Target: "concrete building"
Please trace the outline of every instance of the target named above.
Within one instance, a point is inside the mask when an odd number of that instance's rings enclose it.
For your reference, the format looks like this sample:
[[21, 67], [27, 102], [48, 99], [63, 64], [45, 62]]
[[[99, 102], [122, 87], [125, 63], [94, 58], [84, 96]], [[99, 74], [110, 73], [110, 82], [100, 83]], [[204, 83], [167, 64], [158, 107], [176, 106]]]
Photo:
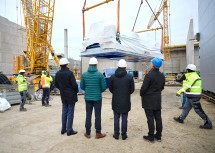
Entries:
[[0, 71], [1, 71], [5, 74], [12, 74], [13, 72], [13, 57], [17, 55], [21, 55], [22, 54], [22, 50], [26, 50], [26, 36], [24, 27], [21, 26], [16, 24], [1, 16], [0, 17]]
[[203, 89], [206, 91], [213, 92], [215, 95], [215, 68], [214, 64], [215, 58], [215, 13], [214, 9], [215, 7], [215, 1], [213, 0], [200, 0], [198, 1], [199, 5], [199, 10], [199, 35], [197, 36], [199, 40], [200, 44], [200, 70], [201, 76], [203, 83]]

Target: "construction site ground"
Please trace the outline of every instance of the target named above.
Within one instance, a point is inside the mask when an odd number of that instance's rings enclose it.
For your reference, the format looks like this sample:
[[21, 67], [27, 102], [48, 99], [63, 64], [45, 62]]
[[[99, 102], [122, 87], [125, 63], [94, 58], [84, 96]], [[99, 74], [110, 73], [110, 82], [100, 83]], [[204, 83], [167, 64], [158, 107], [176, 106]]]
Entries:
[[[139, 91], [142, 83], [135, 83], [136, 89], [131, 97], [132, 105], [128, 118], [128, 139], [124, 140], [120, 139], [116, 141], [113, 137], [113, 112], [111, 106], [111, 98], [112, 96], [108, 89], [103, 93], [102, 112], [102, 132], [106, 133], [108, 137], [101, 139], [95, 139], [94, 118], [94, 114], [92, 120], [92, 129], [91, 138], [87, 140], [84, 136], [85, 130], [85, 106], [84, 95], [78, 95], [79, 100], [76, 104], [75, 108], [74, 123], [74, 129], [78, 131], [78, 134], [70, 136], [60, 134], [61, 128], [61, 112], [62, 106], [60, 96], [52, 96], [53, 100], [50, 101], [51, 107], [42, 107], [40, 101], [36, 101], [31, 104], [26, 104], [27, 112], [19, 112], [19, 105], [12, 106], [10, 110], [0, 113], [0, 153], [69, 153], [83, 153], [87, 152], [108, 153], [187, 153], [215, 153], [215, 128], [210, 130], [200, 129], [199, 125], [203, 124], [203, 120], [192, 109], [184, 124], [177, 123], [173, 119], [174, 116], [178, 116], [182, 110], [178, 108], [181, 104], [181, 99], [175, 96], [178, 87], [165, 87], [165, 89], [162, 93], [162, 105], [163, 133], [162, 142], [157, 142], [151, 143], [143, 140], [143, 135], [147, 135], [148, 129], [146, 117], [141, 104], [141, 98], [139, 95]], [[215, 125], [215, 104], [205, 101], [203, 98], [201, 101], [203, 109]]]

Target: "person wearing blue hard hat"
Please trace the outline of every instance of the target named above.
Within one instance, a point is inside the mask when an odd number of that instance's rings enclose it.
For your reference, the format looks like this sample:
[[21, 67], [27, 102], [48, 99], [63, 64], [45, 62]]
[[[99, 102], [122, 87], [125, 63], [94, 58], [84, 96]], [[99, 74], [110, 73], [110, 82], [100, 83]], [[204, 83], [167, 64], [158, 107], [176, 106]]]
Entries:
[[158, 58], [153, 58], [151, 61], [151, 63], [155, 66], [153, 67], [160, 68], [162, 65], [162, 59]]
[[[157, 141], [161, 141], [162, 131], [163, 125], [162, 127], [161, 108], [161, 92], [164, 88], [165, 82], [165, 78], [163, 74], [159, 71], [159, 69], [162, 65], [162, 59], [158, 58], [152, 58], [150, 66], [151, 66], [151, 70], [146, 74], [140, 91], [140, 95], [142, 99], [142, 107], [144, 110], [146, 115], [148, 126], [149, 131], [147, 136], [143, 136], [143, 139], [153, 142], [155, 138]], [[156, 127], [155, 129], [154, 120], [156, 123]], [[156, 133], [154, 133], [154, 132], [156, 128]]]

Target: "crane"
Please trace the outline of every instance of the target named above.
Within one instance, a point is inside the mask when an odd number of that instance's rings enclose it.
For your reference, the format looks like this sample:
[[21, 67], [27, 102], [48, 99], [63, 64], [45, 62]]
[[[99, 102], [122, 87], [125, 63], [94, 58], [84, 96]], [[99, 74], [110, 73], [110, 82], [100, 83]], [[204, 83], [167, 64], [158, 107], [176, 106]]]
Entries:
[[[168, 0], [163, 0], [160, 6], [160, 7], [156, 13], [155, 15], [154, 11], [149, 21], [147, 28], [150, 29], [153, 24], [156, 20], [158, 21], [161, 29], [162, 29], [162, 35], [161, 46], [161, 50], [164, 51], [164, 59], [166, 60], [170, 60], [170, 54], [169, 43], [169, 39], [168, 22], [168, 2], [169, 4]], [[160, 23], [158, 19], [158, 18], [162, 11], [163, 11], [163, 25]], [[149, 2], [146, 0], [147, 4]]]
[[51, 54], [55, 61], [58, 66], [59, 64], [58, 58], [51, 44], [52, 32], [53, 22], [54, 12], [55, 0], [21, 0], [22, 4], [23, 11], [26, 30], [27, 48], [27, 50], [23, 51], [27, 63], [24, 68], [25, 69], [27, 73], [34, 74], [39, 74], [43, 70], [47, 70], [48, 68], [48, 62], [49, 54]]
[[[164, 52], [164, 59], [166, 60], [170, 60], [170, 56], [169, 41], [168, 23], [168, 0], [162, 0], [161, 4], [157, 12], [155, 14], [148, 2], [148, 0], [145, 0], [148, 5], [153, 13], [151, 17], [147, 26], [147, 29], [145, 30], [135, 31], [138, 33], [146, 32], [151, 31], [160, 30], [160, 29], [162, 30], [161, 43], [161, 51]], [[162, 11], [163, 11], [163, 25], [158, 19], [158, 18]], [[158, 22], [160, 27], [152, 28], [151, 28], [154, 23], [157, 20]], [[143, 3], [141, 0], [141, 4]], [[136, 19], [135, 22], [136, 24]], [[139, 11], [138, 12], [139, 14]], [[134, 27], [133, 28], [134, 30]]]

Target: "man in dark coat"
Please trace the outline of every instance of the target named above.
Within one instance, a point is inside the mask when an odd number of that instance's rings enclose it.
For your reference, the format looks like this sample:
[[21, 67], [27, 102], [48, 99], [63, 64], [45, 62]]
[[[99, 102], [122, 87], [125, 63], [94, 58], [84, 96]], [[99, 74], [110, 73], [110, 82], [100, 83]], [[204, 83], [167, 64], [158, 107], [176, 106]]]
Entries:
[[131, 100], [130, 95], [134, 92], [135, 88], [134, 86], [134, 82], [133, 78], [129, 75], [128, 75], [126, 70], [127, 64], [125, 60], [123, 59], [121, 59], [118, 63], [118, 68], [115, 73], [115, 74], [112, 75], [110, 79], [109, 89], [112, 94], [112, 108], [114, 115], [114, 133], [113, 137], [116, 139], [119, 139], [119, 130], [120, 130], [119, 126], [119, 122], [120, 116], [122, 116], [122, 120], [121, 131], [122, 138], [124, 141], [127, 137], [127, 123], [128, 113], [131, 109]]
[[[159, 58], [153, 58], [150, 65], [152, 69], [149, 72], [145, 77], [140, 91], [140, 95], [142, 98], [142, 108], [144, 108], [147, 119], [148, 126], [149, 132], [148, 131], [148, 136], [143, 136], [144, 139], [149, 141], [152, 142], [154, 141], [154, 137], [155, 138], [159, 141], [161, 141], [162, 131], [162, 127], [161, 108], [161, 92], [164, 88], [165, 82], [165, 78], [163, 74], [159, 71], [159, 66], [160, 68], [162, 64], [162, 60]], [[156, 134], [154, 135], [155, 128], [154, 123], [154, 119], [156, 123]]]
[[73, 128], [73, 121], [75, 104], [78, 100], [77, 96], [78, 90], [78, 86], [75, 79], [73, 72], [68, 69], [70, 68], [67, 68], [68, 62], [67, 58], [61, 58], [60, 61], [61, 70], [56, 73], [55, 80], [55, 85], [60, 91], [62, 103], [62, 125], [61, 134], [63, 134], [67, 132], [67, 136], [77, 134], [77, 131], [74, 131]]

